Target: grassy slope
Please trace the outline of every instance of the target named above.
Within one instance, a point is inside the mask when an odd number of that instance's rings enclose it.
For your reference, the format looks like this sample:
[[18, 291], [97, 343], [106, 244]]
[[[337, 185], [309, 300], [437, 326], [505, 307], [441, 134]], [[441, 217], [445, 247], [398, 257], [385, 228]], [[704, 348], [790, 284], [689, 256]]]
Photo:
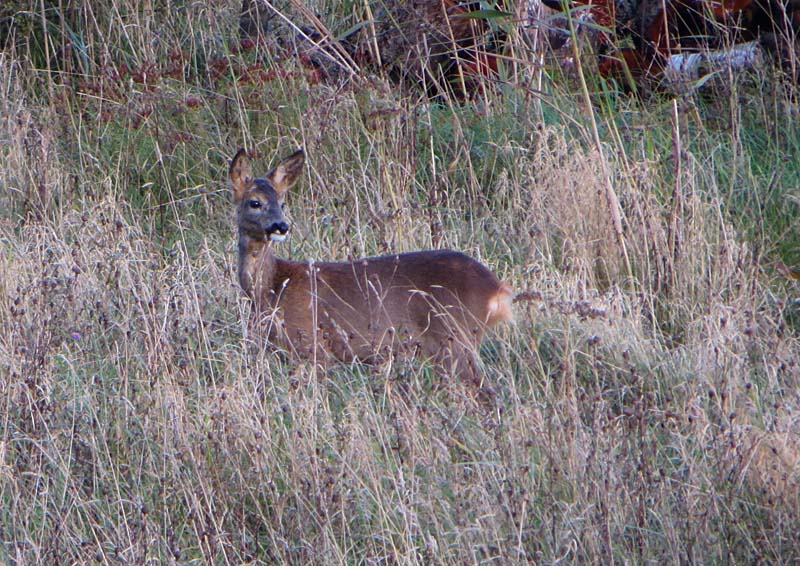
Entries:
[[[297, 61], [277, 61], [256, 50], [240, 53], [235, 41], [238, 1], [180, 5], [150, 13], [136, 3], [82, 3], [62, 21], [50, 13], [49, 46], [34, 19], [27, 21], [28, 38], [1, 56], [0, 210], [0, 557], [5, 561], [52, 564], [93, 560], [134, 563], [270, 563], [551, 561], [777, 561], [799, 556], [798, 477], [800, 402], [797, 283], [780, 279], [774, 262], [798, 265], [799, 148], [795, 109], [777, 87], [741, 85], [714, 100], [680, 100], [681, 118], [674, 120], [671, 100], [639, 102], [598, 94], [591, 114], [567, 78], [528, 83], [512, 76], [481, 105], [426, 104], [378, 79], [343, 86], [317, 83]], [[262, 153], [262, 168], [302, 144], [310, 157], [306, 178], [290, 198], [295, 231], [283, 251], [296, 258], [339, 259], [394, 250], [452, 246], [481, 258], [520, 291], [537, 292], [542, 300], [518, 303], [516, 324], [498, 330], [483, 348], [487, 377], [499, 392], [496, 408], [478, 403], [472, 389], [412, 365], [320, 369], [285, 360], [247, 334], [248, 305], [236, 285], [233, 215], [225, 179], [226, 161], [242, 143]], [[604, 169], [622, 205], [632, 282], [610, 222]], [[68, 36], [74, 57], [50, 56]], [[597, 121], [601, 147], [591, 135], [591, 117]]]

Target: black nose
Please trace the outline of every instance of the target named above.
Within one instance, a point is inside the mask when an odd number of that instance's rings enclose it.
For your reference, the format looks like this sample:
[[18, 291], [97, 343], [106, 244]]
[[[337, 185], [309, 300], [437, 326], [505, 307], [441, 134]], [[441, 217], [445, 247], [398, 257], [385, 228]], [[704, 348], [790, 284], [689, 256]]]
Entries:
[[269, 225], [264, 231], [268, 234], [272, 234], [276, 233], [285, 234], [289, 231], [289, 226], [286, 222], [282, 221], [280, 222], [275, 222]]

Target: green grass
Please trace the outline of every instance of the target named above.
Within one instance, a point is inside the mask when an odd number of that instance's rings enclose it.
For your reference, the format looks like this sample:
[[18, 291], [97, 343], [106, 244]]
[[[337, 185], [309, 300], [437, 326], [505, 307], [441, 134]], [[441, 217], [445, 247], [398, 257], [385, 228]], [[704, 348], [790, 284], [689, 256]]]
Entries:
[[[118, 1], [72, 4], [63, 19], [48, 2], [44, 31], [39, 4], [19, 2], [0, 11], [6, 51], [0, 57], [0, 477], [0, 561], [11, 563], [393, 563], [790, 562], [798, 556], [800, 352], [797, 282], [783, 277], [775, 265], [798, 266], [798, 131], [795, 100], [768, 73], [715, 94], [682, 97], [678, 122], [667, 94], [637, 100], [591, 83], [591, 110], [566, 70], [546, 67], [539, 92], [530, 77], [504, 71], [504, 82], [474, 103], [444, 97], [431, 101], [380, 76], [324, 81], [280, 45], [242, 46], [238, 36], [238, 2], [144, 6]], [[306, 175], [288, 198], [293, 237], [279, 249], [284, 256], [322, 260], [428, 248], [455, 248], [479, 258], [516, 289], [535, 298], [515, 303], [515, 322], [491, 332], [481, 349], [485, 377], [498, 396], [489, 404], [474, 389], [411, 359], [371, 366], [315, 366], [267, 346], [248, 326], [251, 306], [237, 285], [234, 214], [227, 182], [228, 160], [241, 145], [253, 151], [261, 174], [300, 145], [307, 151]], [[632, 282], [610, 220], [603, 167], [621, 204]], [[338, 3], [317, 3], [315, 9], [325, 21], [346, 21]], [[536, 71], [528, 44], [516, 45], [521, 71]], [[601, 146], [590, 133], [595, 119]]]

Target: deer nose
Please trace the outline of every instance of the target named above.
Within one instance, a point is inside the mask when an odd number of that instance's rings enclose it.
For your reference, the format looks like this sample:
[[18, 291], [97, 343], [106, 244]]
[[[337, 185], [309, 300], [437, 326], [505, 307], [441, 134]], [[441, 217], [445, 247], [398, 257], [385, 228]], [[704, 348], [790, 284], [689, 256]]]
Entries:
[[268, 234], [279, 234], [284, 235], [289, 231], [289, 226], [284, 220], [279, 222], [274, 222], [268, 226], [264, 231]]

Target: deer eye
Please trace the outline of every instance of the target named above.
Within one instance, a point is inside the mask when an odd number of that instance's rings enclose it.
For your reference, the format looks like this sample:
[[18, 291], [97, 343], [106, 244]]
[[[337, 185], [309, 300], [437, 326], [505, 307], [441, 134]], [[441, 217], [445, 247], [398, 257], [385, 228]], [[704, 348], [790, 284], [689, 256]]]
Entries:
[[262, 204], [259, 200], [254, 199], [249, 201], [248, 206], [253, 209], [256, 209], [261, 208]]
[[280, 207], [281, 207], [282, 210], [284, 210], [286, 206], [286, 203], [281, 203]]

